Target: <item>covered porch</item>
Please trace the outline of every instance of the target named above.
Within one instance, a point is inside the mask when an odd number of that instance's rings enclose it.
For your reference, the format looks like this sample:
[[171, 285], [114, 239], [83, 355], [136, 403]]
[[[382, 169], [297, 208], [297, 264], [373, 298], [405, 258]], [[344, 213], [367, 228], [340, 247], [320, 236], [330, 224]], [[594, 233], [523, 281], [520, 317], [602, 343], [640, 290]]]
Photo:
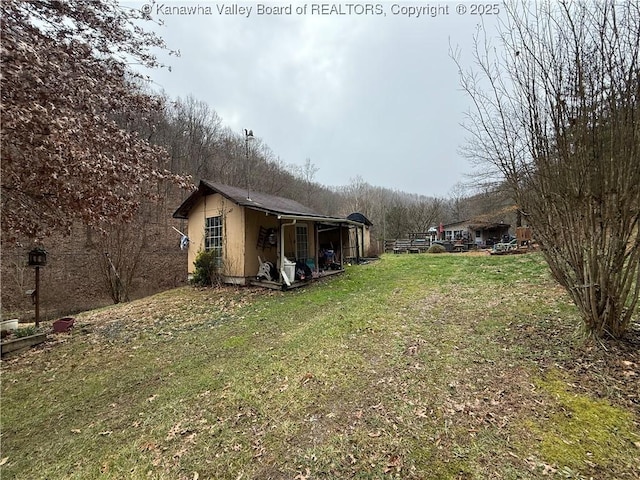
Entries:
[[357, 227], [358, 223], [349, 220], [329, 217], [290, 215], [277, 215], [277, 224], [270, 228], [259, 227], [258, 236], [257, 254], [258, 272], [256, 276], [248, 279], [251, 285], [281, 290], [286, 290], [303, 286], [315, 280], [342, 273], [346, 262], [355, 247], [351, 245], [350, 231]]

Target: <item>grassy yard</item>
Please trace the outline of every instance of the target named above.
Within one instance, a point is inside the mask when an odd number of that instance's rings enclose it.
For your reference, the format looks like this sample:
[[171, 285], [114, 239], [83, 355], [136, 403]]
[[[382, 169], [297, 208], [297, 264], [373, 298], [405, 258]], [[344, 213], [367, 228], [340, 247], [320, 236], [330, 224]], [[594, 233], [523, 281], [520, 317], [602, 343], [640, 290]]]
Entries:
[[561, 478], [640, 478], [640, 344], [637, 323], [630, 342], [607, 346], [608, 352], [580, 340], [578, 315], [560, 288], [553, 284], [541, 256], [420, 255], [386, 255], [378, 262], [351, 268], [343, 275], [288, 293], [243, 288], [203, 289], [182, 288], [131, 303], [78, 315], [74, 333], [2, 364], [0, 476], [4, 479], [308, 479], [523, 479], [545, 476]]

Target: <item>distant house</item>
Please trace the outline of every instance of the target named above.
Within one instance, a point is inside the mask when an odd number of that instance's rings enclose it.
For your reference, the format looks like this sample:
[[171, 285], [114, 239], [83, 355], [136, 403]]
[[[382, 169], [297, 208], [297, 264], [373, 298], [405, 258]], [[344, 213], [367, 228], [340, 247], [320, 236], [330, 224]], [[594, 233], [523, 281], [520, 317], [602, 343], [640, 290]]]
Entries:
[[470, 220], [442, 225], [439, 239], [453, 242], [460, 241], [467, 244], [474, 244], [477, 246], [489, 246], [501, 242], [504, 236], [508, 236], [510, 225], [505, 223], [486, 222]]
[[[358, 249], [350, 240], [357, 235], [351, 231], [364, 231], [366, 225], [356, 220], [320, 215], [313, 210], [293, 200], [246, 190], [201, 179], [197, 189], [176, 210], [172, 217], [189, 221], [186, 234], [189, 238], [188, 257], [188, 272], [193, 273], [194, 261], [201, 250], [214, 250], [219, 254], [220, 274], [224, 282], [238, 284], [258, 283], [275, 288], [286, 288], [300, 284], [300, 272], [311, 272], [313, 277], [342, 271], [345, 259]], [[258, 278], [262, 265], [269, 261], [274, 267], [271, 276]], [[304, 279], [309, 280], [308, 273]]]

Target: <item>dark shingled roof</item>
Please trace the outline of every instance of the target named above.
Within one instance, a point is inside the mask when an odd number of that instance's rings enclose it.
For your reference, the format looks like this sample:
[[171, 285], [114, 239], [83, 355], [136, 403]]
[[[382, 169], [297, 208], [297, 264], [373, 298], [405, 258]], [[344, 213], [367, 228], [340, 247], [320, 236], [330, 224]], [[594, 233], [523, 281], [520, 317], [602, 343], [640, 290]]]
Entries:
[[218, 193], [241, 206], [274, 214], [312, 217], [316, 217], [320, 220], [342, 220], [336, 218], [323, 216], [319, 214], [312, 209], [301, 204], [293, 200], [285, 198], [252, 191], [250, 193], [250, 198], [248, 199], [246, 189], [225, 185], [207, 180], [201, 180], [197, 190], [188, 197], [173, 214], [174, 218], [187, 219], [189, 212], [198, 201], [203, 197], [211, 194]]

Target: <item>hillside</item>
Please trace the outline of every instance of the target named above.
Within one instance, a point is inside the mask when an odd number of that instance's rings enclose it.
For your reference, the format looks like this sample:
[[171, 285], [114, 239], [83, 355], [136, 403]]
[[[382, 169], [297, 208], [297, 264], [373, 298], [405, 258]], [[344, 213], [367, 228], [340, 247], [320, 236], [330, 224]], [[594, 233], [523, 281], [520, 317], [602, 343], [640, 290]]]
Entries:
[[540, 255], [505, 256], [425, 255], [386, 255], [378, 262], [349, 268], [344, 275], [290, 293], [243, 288], [206, 289], [178, 288], [152, 297], [78, 315], [74, 332], [2, 365], [2, 478], [306, 479], [333, 478], [475, 479], [556, 477], [561, 478], [633, 478], [640, 469], [640, 410], [636, 387], [640, 371], [639, 328], [636, 324], [627, 343], [608, 344], [608, 353], [584, 343], [575, 333], [580, 321], [565, 294], [551, 280]]

